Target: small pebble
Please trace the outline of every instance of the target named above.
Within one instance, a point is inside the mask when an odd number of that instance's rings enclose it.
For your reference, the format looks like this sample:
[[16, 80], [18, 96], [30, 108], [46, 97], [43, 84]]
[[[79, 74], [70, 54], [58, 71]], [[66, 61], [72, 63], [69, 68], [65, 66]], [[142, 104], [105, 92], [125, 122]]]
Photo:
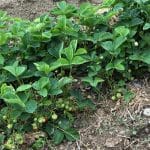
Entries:
[[148, 107], [143, 110], [143, 115], [147, 117], [150, 117], [150, 108]]

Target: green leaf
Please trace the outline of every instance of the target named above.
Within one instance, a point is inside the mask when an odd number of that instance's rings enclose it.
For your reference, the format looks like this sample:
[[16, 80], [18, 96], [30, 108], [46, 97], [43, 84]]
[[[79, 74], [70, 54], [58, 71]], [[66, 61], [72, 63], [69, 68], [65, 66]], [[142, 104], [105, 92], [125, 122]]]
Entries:
[[44, 89], [39, 89], [41, 90], [37, 91], [39, 95], [44, 96], [42, 97], [46, 97], [48, 94], [48, 92], [46, 88], [42, 88]]
[[104, 49], [108, 51], [112, 51], [113, 49], [113, 42], [111, 41], [105, 41], [107, 42], [102, 42], [101, 45]]
[[15, 90], [18, 92], [26, 91], [27, 90], [31, 88], [33, 86], [30, 84], [25, 84], [20, 86]]
[[17, 77], [24, 73], [26, 69], [26, 67], [22, 66], [18, 66], [18, 62], [17, 61], [11, 66], [6, 66], [2, 68], [8, 71], [13, 75], [16, 77]]
[[116, 70], [120, 70], [121, 71], [125, 70], [125, 69], [124, 65], [120, 64], [115, 64], [114, 66]]
[[2, 83], [1, 90], [1, 95], [5, 95], [7, 93], [13, 93], [14, 95], [15, 91], [15, 90], [12, 85], [10, 85], [8, 86], [5, 82], [3, 85]]
[[148, 64], [149, 66], [150, 64], [150, 49], [148, 50], [143, 51], [140, 57], [141, 57], [140, 60], [143, 61], [143, 62]]
[[68, 60], [64, 58], [61, 58], [57, 60], [58, 64], [60, 63], [62, 67], [63, 66], [68, 66], [69, 64]]
[[150, 50], [148, 49], [149, 50], [145, 50], [141, 52], [134, 52], [134, 54], [129, 57], [132, 61], [133, 60], [141, 61], [148, 64], [149, 66], [150, 64]]
[[55, 129], [54, 133], [53, 134], [53, 138], [54, 144], [59, 144], [63, 141], [64, 137], [64, 133], [60, 130], [59, 129]]
[[61, 56], [62, 51], [64, 47], [64, 42], [56, 38], [54, 39], [52, 39], [48, 44], [48, 50], [49, 54], [55, 57], [56, 58], [60, 58]]
[[34, 82], [32, 86], [34, 89], [38, 90], [42, 90], [46, 85], [50, 84], [49, 78], [47, 77], [41, 77], [39, 80]]
[[57, 69], [62, 66], [64, 65], [59, 61], [58, 60], [54, 62], [49, 65], [50, 67], [49, 66], [49, 71], [53, 71]]
[[72, 47], [74, 53], [76, 50], [78, 41], [76, 40], [72, 40], [70, 43], [71, 48]]
[[62, 77], [58, 82], [58, 87], [60, 87], [60, 88], [66, 85], [67, 84], [72, 83], [73, 79], [74, 78], [68, 77]]
[[64, 1], [63, 1], [59, 3], [57, 3], [57, 7], [59, 8], [55, 8], [52, 10], [52, 14], [57, 15], [66, 15], [68, 17], [72, 16], [75, 11], [76, 11], [76, 7], [73, 5], [69, 4]]
[[88, 108], [95, 109], [95, 104], [89, 99], [84, 99], [84, 97], [83, 97], [81, 92], [79, 91], [81, 90], [77, 90], [73, 89], [72, 91], [71, 89], [71, 96], [73, 96], [76, 100], [78, 106], [82, 111], [84, 108]]
[[29, 113], [34, 113], [36, 111], [37, 107], [37, 102], [34, 100], [29, 100], [26, 104], [26, 106], [25, 111]]
[[23, 101], [14, 93], [7, 93], [3, 95], [2, 96], [2, 100], [3, 98], [5, 102], [9, 104], [16, 104], [20, 105], [20, 106], [25, 108], [25, 105]]
[[124, 26], [119, 26], [115, 28], [115, 32], [119, 35], [124, 37], [128, 35], [130, 32], [130, 30]]
[[103, 0], [103, 3], [101, 4], [104, 8], [105, 5], [105, 7], [109, 7], [113, 5], [116, 1], [117, 0]]
[[136, 2], [141, 5], [142, 4], [143, 4], [149, 1], [150, 0], [133, 0]]
[[46, 97], [48, 94], [48, 90], [44, 87], [49, 86], [50, 86], [50, 81], [48, 77], [41, 77], [39, 80], [34, 82], [32, 86], [35, 90], [36, 89], [38, 94], [44, 97]]
[[130, 23], [130, 24], [132, 27], [135, 26], [142, 24], [144, 21], [140, 18], [133, 18]]
[[0, 54], [0, 65], [3, 65], [5, 60], [3, 56]]
[[84, 100], [79, 100], [78, 99], [77, 104], [80, 110], [85, 110], [83, 109], [87, 108], [95, 110], [96, 108], [95, 104], [89, 99], [82, 99]]
[[50, 39], [52, 36], [52, 35], [51, 31], [44, 31], [46, 32], [42, 32], [42, 38]]
[[71, 121], [70, 120], [65, 118], [61, 118], [58, 123], [59, 127], [65, 130], [69, 129], [72, 125]]
[[150, 29], [150, 23], [145, 23], [144, 27], [143, 25], [143, 30], [147, 30]]
[[71, 89], [71, 96], [75, 97], [77, 100], [81, 100], [82, 101], [84, 99], [81, 92], [79, 91], [81, 90], [77, 90], [73, 89], [72, 91]]
[[72, 40], [70, 43], [69, 47], [65, 48], [64, 51], [61, 52], [66, 55], [66, 57], [70, 64], [71, 64], [74, 54], [76, 50], [77, 44], [77, 40]]
[[57, 21], [58, 19], [57, 23], [56, 28], [63, 30], [62, 31], [66, 29], [66, 25], [67, 19], [65, 15], [62, 15], [58, 16], [58, 17]]
[[75, 56], [72, 61], [71, 64], [78, 65], [82, 64], [87, 62], [87, 60], [80, 56]]
[[115, 60], [114, 64], [114, 68], [117, 70], [123, 71], [124, 69], [125, 71], [125, 68], [123, 64], [122, 65], [123, 60]]
[[9, 86], [5, 84], [4, 83], [1, 87], [1, 91], [0, 95], [1, 97], [6, 103], [11, 104], [17, 104], [21, 106], [21, 107], [25, 107], [25, 104], [24, 103], [16, 93], [14, 89], [11, 85]]
[[106, 71], [113, 69], [120, 70], [120, 71], [125, 70], [125, 68], [123, 64], [122, 65], [123, 60], [122, 59], [118, 59], [113, 62], [108, 63], [106, 66]]
[[56, 88], [54, 88], [50, 89], [49, 94], [52, 95], [58, 95], [64, 92], [58, 87]]
[[77, 49], [77, 50], [75, 54], [76, 56], [79, 55], [86, 54], [87, 53], [86, 49], [82, 48], [81, 48]]
[[4, 143], [5, 135], [1, 134], [0, 135], [0, 144], [3, 145]]
[[108, 63], [106, 66], [106, 71], [108, 71], [114, 68], [114, 67], [113, 63]]
[[49, 121], [46, 125], [45, 130], [48, 134], [50, 136], [52, 136], [55, 130], [53, 124], [52, 125]]
[[85, 77], [81, 79], [83, 80], [82, 81], [89, 83], [92, 87], [97, 87], [98, 83], [100, 83], [104, 81], [103, 79], [96, 77]]
[[134, 97], [135, 96], [134, 93], [130, 92], [132, 91], [126, 90], [124, 94], [124, 99], [127, 103], [131, 101]]
[[113, 36], [110, 32], [106, 32], [102, 31], [103, 32], [95, 33], [94, 36], [94, 42], [100, 41], [99, 42], [106, 40], [112, 39], [113, 37]]
[[100, 83], [104, 82], [104, 80], [98, 77], [95, 77], [94, 80], [93, 87], [97, 87], [98, 83]]
[[113, 42], [114, 48], [115, 50], [119, 48], [127, 39], [126, 37], [120, 36], [121, 37], [117, 37], [114, 42], [114, 44]]
[[10, 33], [6, 33], [0, 32], [0, 45], [3, 45], [7, 42], [8, 38], [12, 35]]
[[52, 95], [58, 95], [62, 93], [63, 92], [59, 86], [58, 87], [58, 83], [59, 81], [55, 79], [52, 79], [51, 82], [51, 87], [49, 91], [49, 94]]
[[13, 108], [9, 117], [13, 119], [16, 119], [21, 116], [21, 120], [22, 119], [24, 118], [20, 115], [25, 111], [23, 109], [17, 108], [19, 107], [15, 105], [14, 107], [13, 105]]
[[66, 9], [67, 5], [68, 4], [64, 1], [63, 1], [59, 3], [57, 3], [57, 7], [62, 10]]
[[64, 133], [67, 140], [71, 141], [75, 141], [79, 139], [80, 138], [79, 134], [75, 129], [71, 128], [64, 131], [66, 132]]
[[72, 47], [70, 46], [64, 49], [64, 54], [65, 52], [66, 57], [70, 63], [71, 63], [71, 62], [73, 58], [74, 52]]
[[48, 64], [44, 62], [36, 62], [38, 63], [34, 63], [34, 64], [36, 67], [38, 71], [45, 72], [47, 74], [50, 72], [50, 68]]
[[95, 64], [91, 66], [89, 66], [90, 70], [89, 69], [88, 75], [89, 77], [96, 76], [101, 69], [102, 68], [100, 64]]

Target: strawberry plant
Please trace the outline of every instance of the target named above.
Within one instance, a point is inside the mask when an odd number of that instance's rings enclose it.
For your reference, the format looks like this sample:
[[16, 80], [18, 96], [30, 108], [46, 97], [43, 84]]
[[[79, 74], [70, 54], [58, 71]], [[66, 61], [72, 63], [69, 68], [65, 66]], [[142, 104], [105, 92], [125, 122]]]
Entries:
[[[99, 95], [104, 87], [109, 88], [113, 100], [124, 98], [128, 102], [134, 95], [126, 89], [126, 82], [132, 80], [136, 77], [150, 71], [150, 46], [149, 42], [150, 32], [150, 4], [148, 0], [105, 0], [101, 5], [95, 6], [89, 3], [81, 4], [79, 8], [63, 1], [57, 4], [57, 7], [53, 9], [50, 13], [46, 13], [32, 21], [24, 20], [7, 16], [5, 12], [0, 12], [0, 103], [0, 141], [1, 149], [12, 149], [19, 148], [23, 143], [23, 134], [32, 132], [43, 131], [50, 137], [55, 144], [59, 144], [65, 139], [72, 141], [79, 140], [79, 135], [77, 131], [73, 126], [74, 118], [78, 111], [84, 111], [84, 109], [94, 109], [96, 108], [91, 99], [85, 98], [79, 90], [75, 89], [76, 81], [79, 80], [86, 86], [92, 87], [91, 91]], [[33, 145], [34, 148], [43, 147], [44, 142], [43, 138], [39, 138]], [[19, 137], [21, 142], [17, 142]]]

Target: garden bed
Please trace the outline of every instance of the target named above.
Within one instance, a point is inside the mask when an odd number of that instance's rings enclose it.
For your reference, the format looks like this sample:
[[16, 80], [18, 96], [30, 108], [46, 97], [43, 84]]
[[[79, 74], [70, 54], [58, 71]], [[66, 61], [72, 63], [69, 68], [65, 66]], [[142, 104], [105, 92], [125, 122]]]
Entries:
[[[7, 11], [8, 13], [9, 14], [16, 17], [19, 17], [27, 19], [33, 19], [41, 15], [46, 12], [47, 12], [53, 8], [59, 0], [1, 0], [0, 3], [0, 9], [3, 10]], [[68, 2], [77, 5], [79, 5], [79, 3], [84, 2], [86, 2], [86, 0], [68, 0]], [[91, 0], [91, 2], [95, 4], [98, 4], [102, 1], [100, 0]]]
[[[55, 146], [52, 141], [46, 138], [46, 144], [40, 150], [50, 150], [48, 149], [57, 150], [146, 150], [150, 149], [150, 132], [149, 115], [147, 118], [143, 113], [144, 109], [150, 107], [150, 83], [149, 74], [144, 76], [140, 80], [137, 76], [137, 79], [133, 79], [127, 83], [127, 86], [134, 94], [131, 101], [128, 103], [125, 102], [122, 95], [117, 101], [113, 101], [106, 89], [101, 93], [100, 98], [96, 92], [88, 89], [86, 89], [90, 87], [85, 87], [81, 81], [77, 79], [76, 83], [73, 83], [73, 87], [80, 90], [85, 97], [93, 100], [96, 107], [95, 111], [86, 110], [81, 113], [76, 112], [75, 122], [74, 127], [78, 130], [80, 135], [80, 139], [74, 142], [65, 141], [59, 145]], [[0, 9], [5, 10], [12, 16], [19, 17], [32, 20], [53, 8], [56, 3], [52, 1], [48, 0], [10, 0], [6, 1], [0, 1]], [[45, 137], [45, 132], [39, 132], [34, 130], [34, 132], [30, 133], [26, 133], [24, 142], [22, 146], [22, 150], [29, 149], [37, 139], [36, 138], [40, 136], [44, 139], [43, 136]], [[96, 4], [100, 1], [92, 1]], [[70, 1], [70, 3], [74, 3], [74, 0]], [[76, 2], [77, 6], [81, 2]], [[56, 71], [56, 76], [60, 77], [59, 76]], [[64, 73], [68, 74], [68, 70]], [[76, 76], [76, 71], [73, 70]], [[47, 38], [48, 35], [44, 36]]]

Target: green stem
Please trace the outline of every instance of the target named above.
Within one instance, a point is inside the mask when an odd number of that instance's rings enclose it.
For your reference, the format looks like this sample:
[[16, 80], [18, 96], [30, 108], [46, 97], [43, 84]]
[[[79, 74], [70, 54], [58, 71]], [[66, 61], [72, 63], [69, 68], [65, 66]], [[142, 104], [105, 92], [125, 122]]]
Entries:
[[20, 84], [18, 85], [22, 85], [22, 84], [21, 80], [17, 77], [16, 76], [17, 82]]
[[72, 66], [70, 64], [70, 68], [69, 77], [72, 77]]

